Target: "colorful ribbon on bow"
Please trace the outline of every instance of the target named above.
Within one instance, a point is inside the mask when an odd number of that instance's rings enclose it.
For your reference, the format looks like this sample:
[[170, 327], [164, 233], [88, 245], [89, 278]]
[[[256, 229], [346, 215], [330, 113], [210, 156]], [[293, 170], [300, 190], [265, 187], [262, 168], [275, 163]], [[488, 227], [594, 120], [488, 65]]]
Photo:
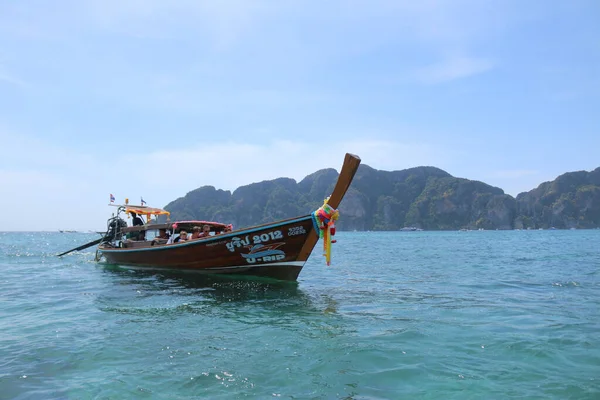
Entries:
[[335, 209], [328, 204], [329, 196], [324, 202], [323, 206], [313, 213], [313, 221], [320, 238], [323, 238], [323, 248], [324, 252], [323, 254], [326, 258], [326, 262], [329, 267], [331, 258], [331, 244], [337, 242], [331, 238], [335, 235], [335, 222], [339, 216], [339, 211]]

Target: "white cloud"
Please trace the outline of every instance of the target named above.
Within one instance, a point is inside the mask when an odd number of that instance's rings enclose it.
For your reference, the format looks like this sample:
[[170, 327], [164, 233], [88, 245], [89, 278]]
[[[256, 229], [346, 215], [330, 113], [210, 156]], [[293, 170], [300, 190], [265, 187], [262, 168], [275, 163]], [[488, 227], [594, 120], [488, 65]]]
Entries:
[[14, 75], [9, 73], [0, 66], [0, 84], [3, 82], [23, 88], [29, 86], [28, 83], [20, 79]]
[[171, 188], [173, 194], [177, 189], [182, 194], [203, 185], [212, 185], [218, 188], [232, 190], [240, 186], [261, 180], [288, 177], [300, 180], [309, 174], [324, 168], [334, 168], [338, 170], [346, 152], [357, 154], [362, 158], [364, 163], [379, 169], [401, 169], [435, 162], [441, 155], [434, 148], [420, 143], [411, 144], [382, 140], [351, 140], [347, 141], [329, 140], [325, 134], [320, 142], [313, 143], [297, 140], [281, 140], [257, 144], [233, 142], [215, 143], [206, 143], [183, 149], [168, 149], [134, 155], [126, 155], [123, 159], [134, 165], [144, 166], [145, 173], [137, 177], [149, 186]]
[[479, 58], [465, 57], [453, 57], [445, 60], [439, 63], [425, 67], [417, 71], [416, 78], [421, 82], [427, 84], [435, 84], [454, 80], [468, 77], [474, 75], [480, 74], [490, 70], [495, 66], [491, 60]]
[[258, 1], [230, 0], [212, 1], [201, 1], [183, 0], [175, 2], [168, 2], [152, 0], [91, 0], [82, 3], [80, 13], [97, 29], [118, 34], [140, 38], [172, 38], [190, 35], [200, 42], [210, 40], [212, 49], [226, 49], [234, 45], [245, 36], [263, 16], [277, 8], [275, 4]]
[[20, 169], [43, 170], [67, 168], [77, 171], [92, 169], [95, 165], [95, 161], [92, 156], [75, 151], [60, 143], [49, 142], [37, 137], [20, 133], [16, 133], [6, 128], [0, 127], [0, 142], [3, 146], [0, 150], [0, 166], [10, 170]]

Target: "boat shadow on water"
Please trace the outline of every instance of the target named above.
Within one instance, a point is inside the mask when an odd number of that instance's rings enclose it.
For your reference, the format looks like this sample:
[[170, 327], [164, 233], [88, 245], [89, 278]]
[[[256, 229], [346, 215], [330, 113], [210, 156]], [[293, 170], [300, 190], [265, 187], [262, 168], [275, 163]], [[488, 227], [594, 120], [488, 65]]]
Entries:
[[299, 288], [297, 281], [283, 281], [270, 278], [252, 276], [236, 275], [199, 274], [174, 271], [135, 270], [112, 264], [100, 264], [103, 271], [116, 279], [120, 285], [130, 285], [137, 286], [148, 295], [161, 295], [172, 293], [179, 296], [199, 296], [205, 300], [209, 299], [219, 302], [235, 302], [281, 300], [291, 300], [295, 303], [307, 305], [311, 303], [310, 297]]

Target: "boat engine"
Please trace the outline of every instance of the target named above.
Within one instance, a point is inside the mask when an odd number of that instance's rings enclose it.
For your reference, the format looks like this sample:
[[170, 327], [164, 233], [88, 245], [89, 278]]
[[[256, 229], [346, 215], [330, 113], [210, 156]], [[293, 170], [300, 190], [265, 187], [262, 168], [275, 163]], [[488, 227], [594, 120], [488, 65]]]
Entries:
[[107, 232], [103, 238], [103, 242], [112, 242], [120, 239], [122, 235], [121, 230], [122, 228], [127, 227], [127, 222], [122, 219], [118, 217], [114, 217], [109, 219]]

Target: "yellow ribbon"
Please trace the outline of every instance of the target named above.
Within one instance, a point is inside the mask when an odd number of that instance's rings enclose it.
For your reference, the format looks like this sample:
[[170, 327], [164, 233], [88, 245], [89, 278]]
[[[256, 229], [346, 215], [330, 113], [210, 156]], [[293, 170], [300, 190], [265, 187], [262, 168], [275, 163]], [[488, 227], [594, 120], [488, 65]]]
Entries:
[[319, 224], [319, 230], [320, 228], [319, 236], [323, 238], [323, 255], [326, 259], [326, 263], [329, 267], [331, 260], [331, 253], [332, 237], [335, 233], [335, 222], [339, 217], [339, 211], [335, 209], [328, 204], [329, 196], [324, 202], [323, 206], [318, 209], [315, 213]]

